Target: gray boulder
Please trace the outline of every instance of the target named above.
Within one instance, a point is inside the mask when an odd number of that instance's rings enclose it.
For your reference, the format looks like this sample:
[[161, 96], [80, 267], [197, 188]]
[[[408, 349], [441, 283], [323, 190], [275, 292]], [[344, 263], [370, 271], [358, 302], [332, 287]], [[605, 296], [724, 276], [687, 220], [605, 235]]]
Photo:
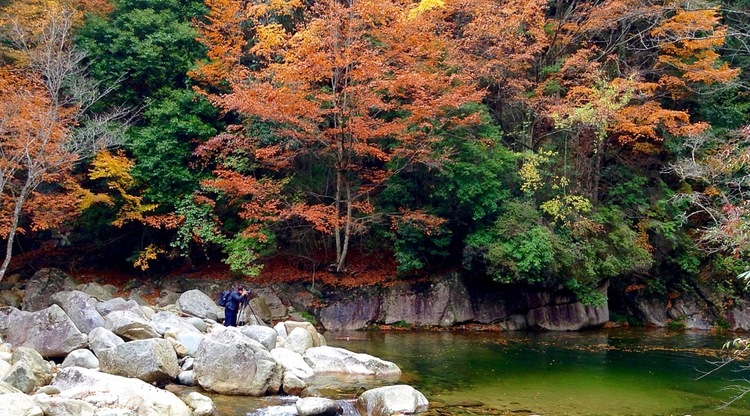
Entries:
[[177, 383], [184, 386], [195, 386], [196, 384], [195, 380], [194, 371], [193, 370], [189, 370], [187, 371], [182, 371], [178, 374], [177, 379]]
[[46, 385], [37, 389], [34, 394], [37, 395], [44, 394], [52, 396], [53, 395], [59, 395], [60, 393], [60, 389], [56, 387], [50, 385]]
[[278, 322], [273, 328], [276, 332], [278, 336], [280, 338], [285, 340], [288, 336], [289, 333], [286, 328], [285, 322]]
[[85, 368], [96, 369], [100, 367], [99, 359], [95, 356], [93, 352], [87, 349], [80, 349], [71, 352], [64, 360], [60, 366], [64, 368], [67, 367], [76, 366]]
[[31, 397], [22, 393], [9, 393], [0, 395], [0, 416], [45, 416], [43, 410], [37, 405], [36, 405]]
[[104, 414], [109, 414], [140, 416], [192, 416], [192, 412], [186, 404], [172, 393], [140, 380], [118, 376], [80, 367], [69, 367], [60, 370], [51, 384], [61, 390], [60, 397], [65, 398], [82, 400], [97, 406], [106, 402], [107, 410], [122, 411], [125, 413], [104, 413], [96, 412], [97, 416]]
[[0, 381], [0, 396], [11, 393], [19, 393], [23, 394], [23, 392], [9, 384], [3, 381]]
[[194, 416], [219, 416], [219, 413], [212, 400], [208, 397], [197, 392], [191, 392], [184, 399], [186, 404], [193, 410]]
[[188, 351], [186, 346], [175, 339], [176, 338], [170, 337], [165, 337], [164, 339], [168, 341], [172, 346], [178, 358], [178, 360], [181, 359], [186, 358], [188, 355]]
[[66, 291], [55, 293], [52, 297], [54, 302], [62, 308], [71, 320], [82, 333], [87, 334], [95, 328], [104, 326], [104, 319], [89, 300], [94, 300], [86, 293], [79, 291]]
[[38, 351], [43, 357], [64, 357], [74, 350], [87, 347], [88, 339], [86, 335], [81, 333], [61, 308], [57, 305], [53, 305], [45, 309], [36, 312], [25, 314], [12, 314], [7, 336], [7, 341], [15, 347], [25, 346]]
[[169, 331], [186, 331], [200, 334], [201, 332], [192, 324], [185, 319], [179, 317], [174, 313], [167, 311], [162, 311], [153, 315], [150, 320], [161, 334], [164, 334]]
[[11, 368], [2, 380], [12, 386], [24, 393], [29, 394], [36, 389], [49, 383], [52, 378], [52, 366], [36, 351], [32, 349], [24, 347], [17, 347], [12, 355], [11, 362]]
[[[343, 330], [359, 330], [366, 327], [370, 324], [379, 320], [381, 313], [381, 297], [375, 293], [369, 296], [355, 297], [351, 299], [332, 303], [322, 308], [319, 315], [319, 319], [322, 326], [328, 330], [334, 331]], [[368, 292], [375, 292], [373, 289]]]
[[165, 307], [169, 305], [173, 305], [179, 300], [180, 294], [179, 292], [176, 292], [167, 288], [163, 288], [160, 292], [160, 296], [155, 301], [156, 306]]
[[297, 396], [301, 395], [303, 391], [307, 388], [307, 384], [297, 376], [290, 372], [284, 372], [282, 380], [282, 389], [286, 394], [290, 395]]
[[98, 356], [101, 351], [108, 348], [112, 348], [125, 343], [124, 340], [111, 331], [103, 327], [99, 327], [91, 331], [88, 336], [89, 348]]
[[287, 321], [283, 323], [285, 330], [286, 335], [282, 337], [288, 337], [292, 332], [296, 328], [301, 328], [307, 331], [310, 335], [311, 339], [313, 343], [312, 347], [318, 347], [323, 345], [321, 337], [314, 326], [310, 322], [294, 321]]
[[361, 395], [355, 403], [355, 407], [362, 416], [387, 416], [397, 414], [412, 414], [417, 412], [427, 410], [429, 403], [424, 395], [412, 387], [407, 385], [395, 385], [368, 390]]
[[295, 404], [296, 409], [299, 416], [334, 416], [342, 413], [343, 409], [339, 403], [331, 399], [316, 397], [300, 398]]
[[[732, 330], [739, 330], [746, 331], [750, 330], [750, 308], [745, 301], [737, 301], [733, 307], [727, 309], [726, 314], [726, 318]], [[0, 320], [2, 315], [2, 313], [0, 309]]]
[[301, 379], [306, 379], [314, 376], [313, 369], [305, 361], [302, 355], [286, 348], [276, 348], [271, 351], [271, 355], [284, 367], [285, 374], [290, 373]]
[[331, 347], [327, 346], [309, 348], [303, 356], [306, 362], [313, 370], [316, 374], [321, 373], [329, 373], [352, 374], [380, 376], [398, 376], [402, 373], [397, 365], [391, 362], [383, 360], [367, 354], [355, 353], [342, 348]]
[[[285, 348], [300, 354], [304, 354], [306, 350], [313, 347], [313, 339], [309, 331], [301, 327], [297, 327], [292, 330], [286, 340], [285, 339], [284, 348]], [[314, 335], [317, 336], [317, 333]]]
[[712, 312], [711, 305], [704, 299], [699, 296], [691, 294], [686, 294], [672, 301], [672, 308], [668, 308], [667, 312], [669, 317], [675, 322], [679, 322], [687, 329], [693, 329], [708, 330], [713, 328], [716, 319]]
[[260, 325], [248, 325], [240, 327], [240, 329], [243, 334], [261, 343], [268, 351], [272, 351], [276, 346], [277, 332], [272, 328]]
[[281, 385], [282, 375], [282, 368], [265, 348], [258, 342], [244, 335], [237, 328], [231, 327], [223, 330], [207, 334], [201, 343], [195, 356], [194, 365], [195, 379], [204, 389], [222, 394], [259, 396], [278, 393]]
[[152, 323], [143, 317], [129, 310], [122, 311], [113, 311], [106, 315], [105, 320], [105, 328], [120, 336], [126, 340], [137, 340], [153, 338], [162, 338]]
[[262, 297], [256, 297], [250, 299], [246, 308], [245, 309], [246, 317], [245, 321], [253, 324], [262, 325], [267, 325], [266, 322], [272, 322], [274, 313], [271, 310], [269, 306]]
[[185, 347], [187, 356], [194, 356], [197, 352], [199, 346], [205, 335], [201, 333], [197, 332], [182, 331], [182, 332], [177, 333], [175, 339]]
[[132, 378], [136, 378], [149, 383], [162, 383], [174, 380], [180, 372], [176, 353], [170, 342], [164, 339], [146, 339], [127, 342], [116, 347], [100, 351], [99, 356], [101, 372]]
[[[279, 320], [283, 318], [287, 315], [287, 307], [277, 293], [275, 287], [267, 285], [251, 285], [247, 288], [251, 293], [251, 302], [256, 301], [251, 305], [263, 320], [270, 322], [272, 320], [270, 319]], [[266, 309], [271, 314], [267, 315]], [[256, 304], [259, 307], [256, 309]]]
[[195, 289], [182, 293], [175, 305], [184, 313], [201, 318], [217, 321], [219, 316], [220, 310], [223, 314], [223, 309], [216, 304], [214, 300], [199, 290]]
[[121, 311], [129, 311], [144, 319], [147, 319], [140, 305], [131, 300], [126, 300], [122, 298], [114, 298], [109, 300], [97, 303], [95, 307], [100, 314], [105, 317], [112, 312]]
[[38, 394], [33, 397], [34, 403], [42, 409], [45, 416], [94, 416], [96, 411], [95, 407], [91, 404], [82, 400], [64, 398], [56, 396], [50, 396], [46, 394]]
[[53, 268], [46, 268], [38, 271], [27, 281], [22, 306], [22, 310], [32, 312], [39, 311], [47, 308], [53, 303], [52, 299], [52, 295], [62, 291], [71, 290], [76, 287], [78, 283], [61, 270]]
[[208, 324], [203, 319], [196, 317], [190, 317], [185, 320], [189, 323], [195, 328], [201, 332], [206, 333], [208, 329]]
[[29, 314], [29, 312], [22, 311], [14, 307], [5, 306], [7, 307], [0, 307], [0, 341], [7, 337], [8, 329], [9, 331], [11, 321], [15, 321], [14, 315], [20, 315]]
[[112, 299], [117, 290], [115, 286], [110, 284], [104, 285], [94, 282], [90, 283], [84, 284], [77, 286], [77, 290], [83, 292], [99, 301], [106, 301]]

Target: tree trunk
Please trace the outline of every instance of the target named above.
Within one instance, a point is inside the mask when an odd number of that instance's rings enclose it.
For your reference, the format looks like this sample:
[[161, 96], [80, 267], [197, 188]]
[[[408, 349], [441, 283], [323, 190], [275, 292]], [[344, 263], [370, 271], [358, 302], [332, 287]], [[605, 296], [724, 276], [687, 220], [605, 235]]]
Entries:
[[346, 259], [350, 242], [351, 231], [352, 227], [352, 204], [351, 185], [349, 181], [345, 181], [346, 195], [346, 217], [343, 233], [343, 243], [342, 243], [340, 255], [338, 255], [337, 272], [341, 272], [345, 269], [346, 263]]
[[340, 218], [341, 206], [342, 202], [341, 199], [342, 189], [341, 191], [343, 181], [341, 169], [338, 169], [336, 176], [335, 205], [336, 211], [336, 215], [334, 227], [336, 256], [336, 268], [338, 272], [341, 261], [342, 244]]
[[7, 270], [12, 257], [12, 251], [16, 232], [20, 219], [22, 209], [27, 195], [29, 191], [26, 186], [25, 186], [19, 195], [14, 206], [13, 216], [7, 238], [5, 257], [1, 266], [0, 267], [0, 281], [2, 281]]

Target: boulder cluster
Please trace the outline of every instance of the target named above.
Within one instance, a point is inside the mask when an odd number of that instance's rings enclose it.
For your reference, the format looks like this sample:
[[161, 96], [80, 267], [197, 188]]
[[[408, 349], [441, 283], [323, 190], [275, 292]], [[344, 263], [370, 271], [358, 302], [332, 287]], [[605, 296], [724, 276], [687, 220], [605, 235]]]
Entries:
[[[368, 355], [328, 346], [324, 338], [310, 322], [289, 320], [278, 322], [273, 328], [259, 323], [228, 328], [219, 323], [223, 318], [223, 309], [201, 290], [190, 290], [181, 294], [175, 303], [162, 307], [149, 306], [114, 296], [96, 283], [69, 290], [47, 292], [49, 296], [38, 296], [33, 306], [25, 303], [21, 309], [11, 306], [0, 307], [0, 416], [53, 416], [74, 415], [107, 416], [180, 416], [220, 415], [212, 400], [199, 391], [230, 395], [259, 396], [281, 394], [300, 397], [295, 406], [300, 416], [341, 413], [341, 406], [334, 400], [315, 396], [316, 390], [308, 388], [319, 375], [346, 374], [398, 381], [401, 371], [396, 364]], [[427, 399], [408, 385], [393, 385], [366, 390], [357, 400], [354, 407], [363, 415], [383, 415], [414, 412], [427, 408]], [[174, 389], [173, 385], [194, 386], [190, 389]]]

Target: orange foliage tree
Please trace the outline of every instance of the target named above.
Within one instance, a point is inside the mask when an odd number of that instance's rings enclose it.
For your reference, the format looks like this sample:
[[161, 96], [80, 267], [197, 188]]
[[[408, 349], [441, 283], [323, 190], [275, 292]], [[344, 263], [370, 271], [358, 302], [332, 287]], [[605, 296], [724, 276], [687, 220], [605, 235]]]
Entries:
[[[601, 190], [599, 182], [604, 159], [611, 150], [623, 151], [643, 159], [659, 151], [665, 135], [683, 136], [700, 133], [708, 125], [692, 121], [687, 107], [681, 100], [696, 90], [730, 82], [739, 73], [721, 61], [717, 50], [723, 44], [726, 32], [717, 8], [688, 9], [688, 3], [623, 0], [596, 2], [520, 2], [505, 0], [499, 7], [500, 12], [488, 15], [482, 1], [460, 6], [454, 14], [466, 20], [457, 36], [469, 56], [466, 64], [488, 86], [486, 99], [507, 135], [520, 150], [534, 151], [551, 147], [557, 150], [562, 192], [577, 193], [595, 203]], [[504, 62], [503, 56], [513, 56], [512, 63]]]
[[[334, 268], [343, 272], [353, 236], [367, 231], [369, 224], [385, 221], [385, 213], [378, 213], [370, 200], [393, 172], [414, 164], [440, 165], [442, 159], [432, 149], [442, 127], [479, 121], [456, 110], [481, 98], [468, 73], [460, 69], [455, 46], [444, 37], [441, 2], [424, 1], [417, 5], [409, 1], [389, 0], [322, 1], [307, 9], [303, 2], [289, 1], [247, 3], [246, 10], [233, 0], [211, 0], [208, 21], [201, 29], [212, 60], [193, 75], [196, 79], [212, 81], [213, 92], [228, 85], [230, 92], [211, 94], [211, 99], [226, 111], [242, 114], [246, 124], [212, 140], [198, 151], [217, 163], [217, 179], [206, 182], [209, 188], [245, 198], [239, 215], [250, 224], [279, 222], [308, 224], [318, 232], [333, 236], [336, 256]], [[295, 170], [322, 171], [319, 183], [298, 183], [293, 180]], [[228, 155], [242, 154], [252, 169], [239, 170], [237, 159]], [[271, 128], [271, 134], [262, 135], [253, 127], [262, 124]], [[243, 26], [227, 24], [223, 16]], [[262, 189], [273, 189], [274, 197]], [[264, 203], [251, 203], [256, 198]]]
[[56, 226], [75, 213], [75, 196], [71, 170], [76, 162], [102, 148], [118, 142], [122, 134], [122, 124], [114, 123], [125, 115], [125, 110], [94, 116], [86, 116], [87, 108], [100, 97], [93, 83], [87, 82], [81, 61], [84, 57], [69, 44], [75, 13], [54, 7], [46, 11], [46, 18], [40, 28], [21, 26], [17, 21], [5, 28], [16, 46], [11, 60], [0, 68], [0, 208], [3, 220], [0, 230], [6, 241], [5, 257], [0, 269], [0, 279], [4, 276], [10, 261], [16, 233], [25, 229], [21, 224], [22, 215], [27, 214], [31, 217], [30, 229], [48, 229]]

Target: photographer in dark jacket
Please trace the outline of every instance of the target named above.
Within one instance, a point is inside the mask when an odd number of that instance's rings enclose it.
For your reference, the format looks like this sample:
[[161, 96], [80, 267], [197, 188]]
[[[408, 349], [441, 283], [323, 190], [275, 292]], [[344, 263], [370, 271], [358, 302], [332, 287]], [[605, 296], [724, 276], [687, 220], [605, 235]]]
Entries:
[[244, 286], [238, 286], [237, 289], [232, 291], [225, 305], [225, 314], [224, 325], [228, 327], [231, 326], [237, 326], [237, 317], [241, 304], [247, 302], [247, 298], [249, 297], [249, 293]]

